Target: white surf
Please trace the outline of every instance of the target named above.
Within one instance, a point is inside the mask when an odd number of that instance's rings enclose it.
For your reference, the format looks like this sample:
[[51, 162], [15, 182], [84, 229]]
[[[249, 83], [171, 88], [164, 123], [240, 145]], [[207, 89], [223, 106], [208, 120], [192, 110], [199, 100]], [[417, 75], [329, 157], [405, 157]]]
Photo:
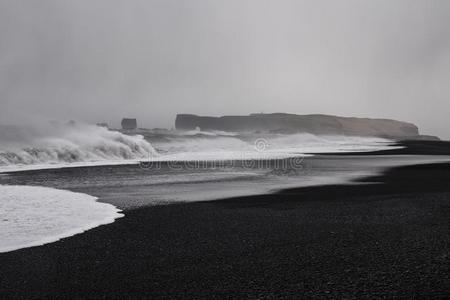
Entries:
[[0, 185], [0, 252], [7, 252], [27, 247], [38, 246], [57, 241], [63, 238], [75, 235], [101, 225], [112, 223], [116, 219], [123, 216], [117, 208], [110, 204], [96, 202], [97, 198], [90, 195], [45, 187], [25, 186], [14, 186]]

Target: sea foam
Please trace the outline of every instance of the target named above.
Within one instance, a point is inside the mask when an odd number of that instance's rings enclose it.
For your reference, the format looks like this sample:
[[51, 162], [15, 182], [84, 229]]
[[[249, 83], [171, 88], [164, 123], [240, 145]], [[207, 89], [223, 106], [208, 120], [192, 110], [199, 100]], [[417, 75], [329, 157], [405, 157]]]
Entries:
[[45, 187], [0, 185], [0, 252], [7, 252], [23, 248], [38, 246], [57, 241], [63, 238], [78, 234], [98, 226], [111, 223], [116, 219], [123, 216], [117, 208], [110, 204], [96, 202], [97, 198], [90, 195]]

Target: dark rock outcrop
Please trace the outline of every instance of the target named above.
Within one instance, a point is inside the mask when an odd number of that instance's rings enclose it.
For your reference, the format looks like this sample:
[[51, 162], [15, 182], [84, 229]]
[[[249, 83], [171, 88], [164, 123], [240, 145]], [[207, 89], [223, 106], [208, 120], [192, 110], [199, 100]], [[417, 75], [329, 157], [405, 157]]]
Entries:
[[109, 128], [108, 124], [105, 122], [100, 122], [102, 123], [97, 123], [96, 126], [100, 127]]
[[124, 118], [121, 123], [122, 129], [127, 130], [135, 130], [137, 127], [137, 121], [136, 119], [128, 118]]
[[198, 127], [202, 130], [214, 130], [240, 132], [256, 132], [258, 131], [276, 133], [309, 133], [319, 135], [338, 135], [361, 136], [370, 136], [403, 139], [411, 139], [420, 138], [418, 127], [413, 124], [394, 120], [384, 119], [354, 118], [342, 117], [327, 115], [300, 115], [281, 113], [275, 113], [271, 114], [253, 114], [246, 116], [226, 116], [218, 117], [200, 116], [189, 114], [181, 114], [177, 115], [175, 125], [177, 130], [192, 130]]

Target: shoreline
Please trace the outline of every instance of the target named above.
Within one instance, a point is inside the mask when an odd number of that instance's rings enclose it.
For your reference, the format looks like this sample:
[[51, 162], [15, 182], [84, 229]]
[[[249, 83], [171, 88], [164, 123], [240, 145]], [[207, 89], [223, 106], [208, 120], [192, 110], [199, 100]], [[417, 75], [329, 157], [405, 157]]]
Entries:
[[[438, 141], [408, 140], [403, 141], [398, 141], [390, 146], [397, 147], [403, 147], [401, 148], [391, 149], [375, 151], [363, 152], [348, 152], [334, 153], [333, 154], [342, 156], [357, 155], [377, 155], [381, 156], [386, 155], [450, 155], [450, 141]], [[321, 153], [324, 155], [331, 155], [332, 153]]]
[[126, 212], [126, 216], [107, 226], [102, 226], [52, 244], [0, 254], [0, 298], [70, 297], [92, 298], [143, 297], [163, 298], [246, 297], [250, 298], [273, 297], [357, 297], [361, 298], [386, 297], [449, 297], [450, 276], [449, 272], [450, 210], [450, 163], [441, 163], [391, 168], [382, 175], [363, 179], [356, 185], [333, 185], [288, 189], [272, 194], [140, 208]]
[[87, 194], [40, 186], [0, 185], [0, 206], [7, 211], [15, 211], [15, 215], [4, 214], [4, 211], [0, 211], [0, 220], [5, 231], [0, 231], [0, 253], [6, 253], [56, 242], [62, 239], [83, 233], [93, 228], [112, 223], [117, 219], [123, 217], [122, 211], [111, 204], [98, 202], [98, 198]]

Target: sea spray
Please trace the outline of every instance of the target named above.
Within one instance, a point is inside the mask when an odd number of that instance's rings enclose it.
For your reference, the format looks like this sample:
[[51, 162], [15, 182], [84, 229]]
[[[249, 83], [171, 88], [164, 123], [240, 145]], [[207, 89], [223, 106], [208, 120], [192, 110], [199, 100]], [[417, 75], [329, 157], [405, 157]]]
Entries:
[[119, 160], [142, 159], [157, 156], [157, 153], [150, 143], [144, 139], [142, 135], [126, 135], [120, 132], [106, 129], [106, 128], [82, 124], [77, 125], [72, 125], [48, 126], [44, 128], [29, 128], [3, 127], [0, 131], [0, 166], [19, 165], [50, 164], [85, 162], [117, 161]]

